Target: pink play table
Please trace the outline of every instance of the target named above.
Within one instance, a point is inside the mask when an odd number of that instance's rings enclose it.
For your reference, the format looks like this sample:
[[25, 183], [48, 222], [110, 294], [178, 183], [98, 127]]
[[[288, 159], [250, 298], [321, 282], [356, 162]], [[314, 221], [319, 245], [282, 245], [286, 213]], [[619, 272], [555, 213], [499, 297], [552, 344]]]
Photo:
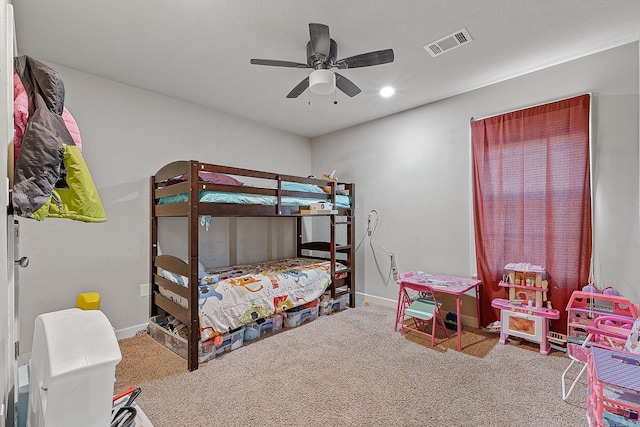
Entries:
[[460, 309], [461, 307], [461, 295], [472, 289], [475, 289], [478, 318], [478, 329], [480, 325], [479, 315], [480, 311], [479, 292], [480, 280], [468, 279], [464, 278], [418, 272], [410, 272], [402, 273], [398, 282], [399, 288], [394, 331], [398, 331], [398, 325], [404, 321], [404, 305], [402, 301], [403, 290], [411, 289], [418, 292], [426, 292], [430, 290], [437, 293], [442, 293], [451, 294], [456, 296], [457, 332], [457, 344], [459, 352], [462, 348], [461, 341], [461, 330], [462, 326]]

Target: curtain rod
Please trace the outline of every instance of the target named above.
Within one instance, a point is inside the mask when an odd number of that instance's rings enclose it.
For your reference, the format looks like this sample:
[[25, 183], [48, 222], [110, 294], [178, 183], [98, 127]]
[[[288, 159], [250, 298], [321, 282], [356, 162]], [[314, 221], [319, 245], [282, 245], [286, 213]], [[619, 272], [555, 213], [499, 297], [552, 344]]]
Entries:
[[579, 96], [586, 95], [592, 96], [592, 91], [584, 93], [573, 95], [562, 98], [557, 99], [543, 102], [533, 105], [523, 107], [491, 115], [479, 118], [471, 117], [471, 121], [475, 121], [482, 120], [510, 113], [517, 111], [536, 107], [550, 103], [563, 101], [569, 99]]

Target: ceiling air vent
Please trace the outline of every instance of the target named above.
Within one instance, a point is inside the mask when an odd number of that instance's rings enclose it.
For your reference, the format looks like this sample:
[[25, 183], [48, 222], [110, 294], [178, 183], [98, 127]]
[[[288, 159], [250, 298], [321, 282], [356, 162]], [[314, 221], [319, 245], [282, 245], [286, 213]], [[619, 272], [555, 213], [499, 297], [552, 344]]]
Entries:
[[424, 48], [432, 57], [438, 56], [448, 51], [456, 48], [464, 44], [468, 44], [473, 40], [466, 28], [457, 31], [434, 42], [425, 45]]

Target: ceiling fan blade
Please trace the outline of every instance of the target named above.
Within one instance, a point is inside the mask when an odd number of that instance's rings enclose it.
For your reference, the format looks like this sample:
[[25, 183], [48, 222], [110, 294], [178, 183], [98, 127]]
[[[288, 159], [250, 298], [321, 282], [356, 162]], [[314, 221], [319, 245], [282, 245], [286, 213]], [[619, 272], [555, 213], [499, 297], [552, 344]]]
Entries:
[[260, 65], [273, 66], [282, 67], [305, 68], [310, 68], [307, 64], [298, 63], [296, 62], [276, 60], [262, 59], [251, 59], [249, 63], [256, 65]]
[[353, 97], [361, 92], [361, 89], [357, 86], [351, 81], [342, 75], [335, 72], [336, 78], [336, 87], [350, 97]]
[[394, 53], [392, 49], [386, 49], [357, 55], [350, 57], [338, 60], [335, 62], [334, 66], [340, 69], [365, 67], [389, 63], [394, 61]]
[[303, 80], [295, 87], [293, 89], [286, 97], [287, 98], [296, 98], [306, 90], [309, 86], [309, 77], [307, 77]]
[[329, 28], [327, 25], [316, 23], [310, 23], [309, 28], [311, 44], [313, 49], [313, 53], [322, 55], [328, 57], [330, 53], [330, 39]]

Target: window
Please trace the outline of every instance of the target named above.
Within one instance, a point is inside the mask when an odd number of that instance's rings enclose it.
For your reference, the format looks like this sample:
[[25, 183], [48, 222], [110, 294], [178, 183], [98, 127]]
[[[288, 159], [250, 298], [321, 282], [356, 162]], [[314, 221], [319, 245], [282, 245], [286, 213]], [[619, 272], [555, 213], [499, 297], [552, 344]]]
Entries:
[[512, 262], [527, 262], [544, 266], [549, 274], [550, 289], [549, 298], [553, 306], [561, 311], [561, 318], [552, 323], [552, 330], [564, 332], [566, 321], [564, 309], [571, 293], [588, 283], [591, 254], [591, 216], [589, 134], [590, 95], [584, 95], [568, 99], [471, 122], [472, 137], [474, 226], [478, 275], [482, 281], [481, 322], [485, 325], [498, 318], [498, 311], [491, 308], [491, 299], [504, 297], [504, 290], [498, 286], [505, 265]]

